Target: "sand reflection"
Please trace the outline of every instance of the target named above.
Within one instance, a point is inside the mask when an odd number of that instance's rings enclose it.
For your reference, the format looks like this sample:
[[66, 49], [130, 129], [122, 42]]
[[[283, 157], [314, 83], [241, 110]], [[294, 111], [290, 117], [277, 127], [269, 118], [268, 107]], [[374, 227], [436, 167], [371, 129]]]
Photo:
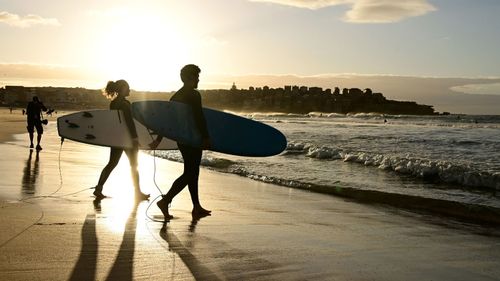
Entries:
[[39, 175], [39, 165], [40, 161], [39, 154], [41, 152], [37, 151], [35, 153], [35, 159], [33, 162], [32, 158], [34, 152], [32, 148], [29, 152], [29, 155], [23, 170], [22, 185], [22, 191], [23, 195], [31, 195], [35, 194], [36, 186], [36, 182]]

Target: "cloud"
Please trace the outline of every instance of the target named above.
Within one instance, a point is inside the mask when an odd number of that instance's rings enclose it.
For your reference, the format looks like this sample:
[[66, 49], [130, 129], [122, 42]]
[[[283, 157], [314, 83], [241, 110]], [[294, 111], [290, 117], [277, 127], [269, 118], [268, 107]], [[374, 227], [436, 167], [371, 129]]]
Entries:
[[410, 17], [422, 16], [437, 9], [426, 0], [408, 0], [404, 1], [386, 0], [248, 0], [254, 2], [266, 2], [289, 6], [314, 10], [337, 5], [350, 5], [351, 9], [344, 15], [343, 20], [352, 23], [390, 23], [400, 21]]
[[42, 25], [59, 26], [60, 24], [58, 20], [54, 18], [44, 18], [40, 16], [31, 14], [25, 15], [27, 16], [22, 17], [16, 14], [12, 14], [8, 12], [4, 11], [0, 11], [0, 21], [8, 25], [16, 27], [25, 28], [30, 27], [36, 25]]
[[437, 9], [425, 0], [409, 0], [405, 1], [379, 0], [360, 0], [355, 2], [351, 9], [345, 15], [344, 21], [355, 23], [386, 23], [397, 22], [410, 17], [422, 16]]
[[482, 84], [470, 84], [458, 86], [451, 87], [450, 89], [457, 92], [469, 94], [486, 95], [499, 95], [500, 97], [500, 83], [484, 83]]
[[312, 10], [324, 8], [325, 7], [351, 3], [356, 1], [350, 0], [251, 0], [249, 1], [256, 2], [266, 2], [295, 7], [301, 8], [312, 9]]
[[90, 71], [81, 67], [61, 65], [23, 63], [4, 63], [0, 62], [0, 87], [7, 85], [41, 86], [61, 86], [75, 87], [84, 86], [98, 88], [102, 86], [102, 74], [95, 71]]

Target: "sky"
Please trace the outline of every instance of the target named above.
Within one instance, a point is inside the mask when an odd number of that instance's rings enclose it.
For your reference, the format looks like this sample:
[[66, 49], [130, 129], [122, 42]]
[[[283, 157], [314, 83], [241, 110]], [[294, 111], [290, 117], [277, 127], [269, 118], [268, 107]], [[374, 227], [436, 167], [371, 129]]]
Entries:
[[500, 1], [496, 0], [208, 0], [77, 1], [57, 0], [32, 1], [20, 0], [0, 1], [0, 85], [59, 86], [102, 88], [108, 80], [126, 79], [134, 90], [171, 91], [180, 88], [179, 70], [184, 64], [195, 63], [202, 69], [200, 89], [217, 88], [229, 88], [234, 81], [239, 88], [267, 85], [273, 87], [294, 84], [309, 86], [370, 88], [376, 92], [382, 92], [386, 97], [401, 100], [411, 100], [435, 106], [436, 110], [475, 114], [500, 114], [500, 16]]

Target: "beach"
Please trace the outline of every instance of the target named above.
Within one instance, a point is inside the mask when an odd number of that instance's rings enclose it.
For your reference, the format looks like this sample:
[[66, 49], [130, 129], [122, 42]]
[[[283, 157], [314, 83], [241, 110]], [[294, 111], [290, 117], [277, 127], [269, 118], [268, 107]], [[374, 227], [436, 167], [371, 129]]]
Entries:
[[8, 141], [13, 139], [13, 135], [22, 133], [26, 131], [26, 116], [22, 114], [22, 109], [18, 108], [13, 109], [11, 114], [9, 108], [0, 107], [0, 125], [2, 129], [0, 131], [0, 142]]
[[140, 153], [139, 163], [141, 186], [144, 192], [151, 193], [151, 200], [136, 203], [133, 198], [133, 189], [127, 160], [124, 156], [104, 187], [103, 193], [111, 196], [97, 203], [92, 195], [92, 189], [108, 158], [109, 148], [86, 145], [66, 140], [61, 144], [53, 117], [42, 140], [43, 150], [38, 153], [30, 148], [21, 113], [10, 122], [8, 110], [1, 115], [0, 202], [0, 275], [2, 280], [500, 280], [500, 234], [496, 227], [467, 223], [427, 213], [407, 211], [381, 204], [362, 204], [348, 199], [258, 181], [232, 174], [221, 173], [203, 168], [200, 175], [200, 199], [205, 208], [212, 210], [212, 215], [199, 219], [192, 219], [190, 197], [186, 187], [172, 203], [171, 212], [175, 217], [167, 225], [161, 222], [162, 216], [154, 201], [160, 194], [157, 185], [164, 193], [182, 172], [182, 164], [157, 158], [150, 154]]

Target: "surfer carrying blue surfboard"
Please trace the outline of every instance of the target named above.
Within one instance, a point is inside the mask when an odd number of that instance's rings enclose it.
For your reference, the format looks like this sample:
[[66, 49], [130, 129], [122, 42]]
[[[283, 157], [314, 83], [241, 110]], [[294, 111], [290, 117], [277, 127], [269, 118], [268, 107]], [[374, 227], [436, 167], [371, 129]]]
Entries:
[[111, 147], [110, 152], [109, 161], [102, 171], [97, 185], [93, 193], [97, 199], [101, 199], [105, 197], [102, 193], [103, 186], [111, 173], [118, 163], [123, 152], [125, 152], [130, 162], [132, 176], [136, 199], [141, 200], [145, 200], [149, 199], [150, 194], [145, 194], [140, 190], [139, 175], [137, 168], [138, 164], [138, 137], [135, 125], [132, 116], [130, 102], [125, 98], [130, 95], [130, 88], [128, 83], [124, 80], [118, 80], [108, 82], [103, 94], [112, 100], [110, 104], [110, 110], [121, 110], [133, 141], [133, 148], [128, 149]]
[[[180, 76], [184, 84], [182, 88], [177, 91], [171, 98], [171, 101], [181, 102], [191, 106], [196, 126], [202, 137], [202, 147], [194, 147], [177, 142], [178, 147], [182, 155], [184, 164], [184, 170], [182, 175], [175, 180], [167, 194], [162, 196], [161, 200], [156, 203], [167, 220], [173, 218], [169, 213], [168, 209], [169, 205], [175, 196], [187, 185], [190, 193], [193, 205], [192, 213], [193, 217], [201, 217], [210, 215], [211, 211], [204, 209], [199, 202], [198, 185], [199, 172], [202, 154], [202, 150], [210, 148], [210, 139], [202, 109], [201, 95], [197, 90], [199, 79], [200, 68], [194, 64], [190, 64], [185, 66], [181, 69]], [[158, 136], [156, 140], [150, 144], [151, 148], [156, 148], [163, 137]]]

